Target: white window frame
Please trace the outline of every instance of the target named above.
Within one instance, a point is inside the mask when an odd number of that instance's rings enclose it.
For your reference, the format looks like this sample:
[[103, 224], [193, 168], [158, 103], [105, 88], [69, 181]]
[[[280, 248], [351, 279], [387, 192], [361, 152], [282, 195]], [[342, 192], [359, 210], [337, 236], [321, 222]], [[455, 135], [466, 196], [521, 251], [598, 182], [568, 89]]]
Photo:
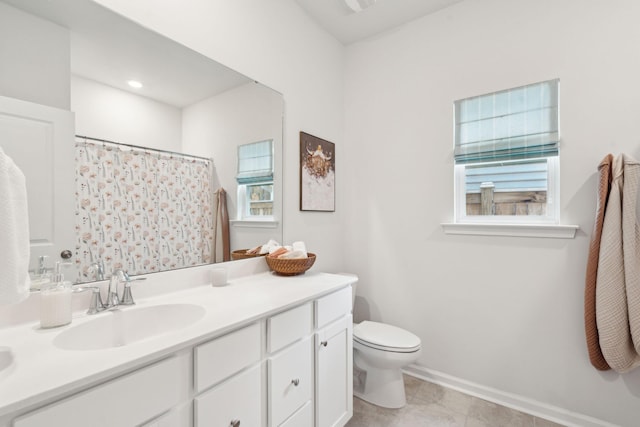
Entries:
[[[256, 223], [275, 223], [275, 205], [276, 193], [275, 179], [273, 179], [275, 164], [273, 139], [267, 139], [245, 144], [238, 147], [237, 164], [238, 175], [236, 176], [237, 184], [237, 197], [236, 218], [235, 222]], [[261, 182], [259, 180], [240, 183], [240, 151], [241, 147], [263, 143], [268, 141], [271, 149], [270, 166], [271, 179]], [[272, 215], [252, 215], [250, 212], [250, 204], [248, 200], [247, 187], [256, 185], [272, 185]]]
[[[547, 205], [544, 215], [467, 215], [465, 170], [467, 166], [473, 166], [471, 163], [454, 164], [454, 214], [453, 223], [442, 223], [443, 228], [446, 234], [455, 234], [497, 236], [539, 237], [550, 238], [574, 238], [576, 231], [580, 228], [576, 225], [560, 225], [560, 148], [556, 155], [545, 157], [547, 161]], [[454, 104], [454, 147], [456, 144], [456, 110]], [[560, 101], [558, 92], [558, 132], [560, 124]], [[494, 162], [488, 161], [475, 164], [488, 164]]]
[[559, 180], [559, 155], [546, 158], [548, 167], [547, 188], [547, 198], [546, 215], [466, 215], [466, 197], [465, 170], [466, 166], [472, 166], [472, 164], [466, 164], [454, 165], [454, 202], [455, 222], [477, 224], [483, 223], [496, 224], [559, 224], [560, 209], [559, 208], [559, 195], [560, 191]]
[[[237, 209], [237, 219], [243, 221], [260, 221], [271, 222], [275, 221], [273, 209], [275, 209], [275, 185], [273, 181], [250, 184], [238, 184], [237, 193], [237, 198], [238, 202]], [[273, 189], [272, 196], [272, 200], [273, 205], [272, 210], [272, 215], [250, 215], [250, 205], [247, 192], [247, 187], [254, 185], [271, 185]]]

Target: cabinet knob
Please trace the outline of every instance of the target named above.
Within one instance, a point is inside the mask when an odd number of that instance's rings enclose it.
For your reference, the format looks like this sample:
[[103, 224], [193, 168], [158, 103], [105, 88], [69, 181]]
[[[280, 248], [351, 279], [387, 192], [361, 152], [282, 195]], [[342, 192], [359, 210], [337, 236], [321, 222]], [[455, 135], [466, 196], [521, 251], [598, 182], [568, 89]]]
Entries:
[[327, 347], [328, 343], [328, 341], [324, 340], [326, 341], [322, 341], [320, 344], [325, 347]]
[[300, 380], [296, 378], [297, 379], [293, 379], [291, 382], [294, 386], [298, 386], [300, 382]]
[[230, 427], [240, 427], [240, 420], [232, 420], [230, 424]]

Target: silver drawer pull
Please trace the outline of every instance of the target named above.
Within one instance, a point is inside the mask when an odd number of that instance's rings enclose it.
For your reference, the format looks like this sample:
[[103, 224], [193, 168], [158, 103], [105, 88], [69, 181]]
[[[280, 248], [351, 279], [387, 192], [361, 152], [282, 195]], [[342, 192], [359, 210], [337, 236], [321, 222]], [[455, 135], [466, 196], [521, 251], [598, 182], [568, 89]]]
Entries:
[[300, 382], [300, 380], [296, 378], [297, 379], [293, 379], [291, 382], [294, 386], [298, 386]]
[[328, 343], [328, 341], [324, 340], [326, 341], [322, 341], [320, 344], [325, 347], [327, 347]]
[[240, 427], [240, 420], [232, 420], [230, 424], [230, 427]]

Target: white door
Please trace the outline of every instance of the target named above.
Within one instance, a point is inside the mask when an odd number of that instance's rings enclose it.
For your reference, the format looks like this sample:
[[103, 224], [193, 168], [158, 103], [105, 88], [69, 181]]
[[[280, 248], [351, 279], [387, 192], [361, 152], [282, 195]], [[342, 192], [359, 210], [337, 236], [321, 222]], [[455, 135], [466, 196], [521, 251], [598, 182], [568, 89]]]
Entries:
[[349, 315], [316, 332], [316, 427], [337, 427], [344, 426], [353, 414], [352, 327], [352, 316]]
[[[28, 209], [30, 229], [31, 253], [30, 270], [37, 268], [38, 256], [48, 255], [48, 267], [53, 267], [55, 261], [61, 261], [62, 251], [69, 251], [73, 255], [75, 248], [75, 183], [74, 114], [69, 111], [6, 97], [0, 97], [0, 145], [5, 153], [12, 158], [25, 175], [28, 195]], [[70, 273], [67, 277], [75, 277]]]

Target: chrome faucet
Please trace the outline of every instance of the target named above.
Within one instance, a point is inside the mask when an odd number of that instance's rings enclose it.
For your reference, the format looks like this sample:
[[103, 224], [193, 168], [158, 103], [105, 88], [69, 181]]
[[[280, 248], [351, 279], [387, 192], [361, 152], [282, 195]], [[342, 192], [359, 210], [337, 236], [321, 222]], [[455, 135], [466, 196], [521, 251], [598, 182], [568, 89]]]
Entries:
[[124, 270], [120, 269], [116, 269], [112, 274], [110, 279], [107, 296], [106, 309], [112, 309], [120, 305], [120, 299], [118, 295], [118, 287], [119, 283], [127, 283], [131, 280], [128, 275]]
[[[104, 304], [101, 298], [100, 287], [96, 286], [79, 286], [74, 288], [73, 292], [78, 292], [91, 291], [92, 293], [87, 314], [92, 315], [108, 310], [114, 309], [122, 305], [134, 305], [135, 303], [132, 296], [130, 282], [142, 280], [147, 280], [144, 277], [131, 279], [127, 272], [121, 269], [117, 269], [112, 273], [109, 284], [106, 302]], [[119, 297], [118, 290], [118, 285], [124, 282], [124, 288], [122, 294], [122, 298]]]
[[[112, 309], [121, 305], [134, 305], [135, 303], [132, 296], [130, 284], [132, 280], [146, 280], [146, 278], [141, 278], [131, 279], [129, 275], [122, 269], [118, 269], [113, 272], [109, 283], [107, 301], [105, 308], [108, 309]], [[118, 295], [118, 287], [119, 283], [124, 283], [124, 288], [121, 299]]]
[[95, 280], [100, 281], [105, 279], [104, 276], [104, 265], [103, 261], [99, 259], [99, 260], [92, 262], [90, 265], [91, 270], [95, 273]]

